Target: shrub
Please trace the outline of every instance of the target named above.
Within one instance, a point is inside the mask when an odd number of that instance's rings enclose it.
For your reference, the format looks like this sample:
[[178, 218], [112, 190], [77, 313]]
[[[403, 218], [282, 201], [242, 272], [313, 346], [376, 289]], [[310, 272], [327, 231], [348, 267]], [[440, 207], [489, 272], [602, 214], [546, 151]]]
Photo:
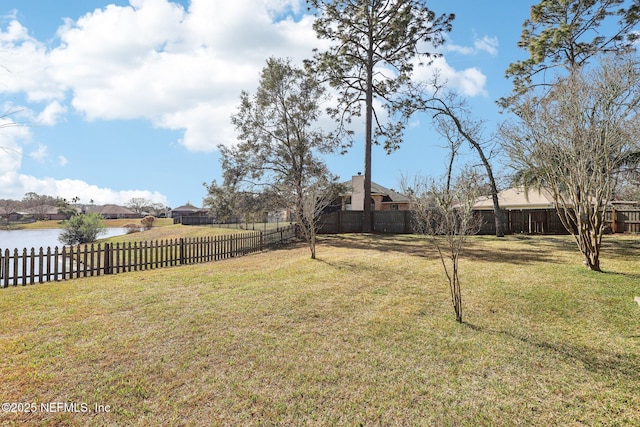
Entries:
[[82, 214], [74, 216], [62, 223], [63, 232], [59, 235], [59, 241], [65, 244], [70, 245], [94, 242], [99, 234], [103, 234], [106, 230], [102, 216], [96, 213], [90, 213], [88, 214]]
[[151, 229], [153, 224], [156, 219], [154, 216], [148, 215], [149, 216], [145, 216], [141, 221], [141, 223], [145, 230], [147, 230]]

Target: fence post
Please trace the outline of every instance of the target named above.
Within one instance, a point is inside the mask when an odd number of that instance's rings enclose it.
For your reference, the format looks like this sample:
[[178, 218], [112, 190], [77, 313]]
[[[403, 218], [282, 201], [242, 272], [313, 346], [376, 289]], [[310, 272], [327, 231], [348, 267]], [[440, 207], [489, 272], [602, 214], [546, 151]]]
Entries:
[[44, 259], [44, 252], [43, 247], [39, 247], [38, 260], [38, 282], [41, 283], [43, 282]]
[[103, 271], [105, 275], [113, 274], [112, 273], [112, 243], [105, 243], [104, 250], [104, 262]]
[[4, 288], [5, 287], [3, 282], [4, 274], [5, 274], [4, 269], [3, 253], [1, 249], [0, 250], [0, 288]]
[[179, 264], [182, 265], [185, 263], [185, 258], [184, 260], [185, 254], [185, 249], [184, 238], [180, 238], [179, 243]]

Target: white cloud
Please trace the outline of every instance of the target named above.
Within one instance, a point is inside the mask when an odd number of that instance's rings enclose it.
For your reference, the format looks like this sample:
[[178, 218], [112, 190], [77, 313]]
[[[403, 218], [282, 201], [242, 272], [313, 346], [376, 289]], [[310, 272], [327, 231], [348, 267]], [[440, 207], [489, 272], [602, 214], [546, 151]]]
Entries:
[[61, 155], [59, 155], [58, 158], [59, 165], [62, 167], [66, 166], [68, 164], [68, 160], [65, 156]]
[[498, 47], [499, 45], [497, 37], [484, 36], [482, 39], [476, 39], [474, 42], [474, 47], [479, 51], [484, 51], [488, 53], [492, 56], [496, 56], [498, 52]]
[[22, 143], [29, 140], [30, 134], [27, 127], [18, 125], [11, 119], [5, 117], [0, 119], [0, 175], [11, 172], [17, 171], [21, 165], [23, 149], [22, 148]]
[[39, 114], [36, 120], [37, 124], [49, 126], [53, 126], [59, 122], [64, 116], [67, 112], [67, 107], [62, 105], [57, 101], [53, 101], [47, 105], [43, 111]]
[[474, 36], [473, 46], [463, 46], [448, 42], [444, 46], [445, 52], [452, 52], [459, 53], [463, 55], [475, 55], [481, 52], [485, 52], [493, 56], [497, 56], [499, 43], [497, 37], [491, 37], [486, 35], [481, 38]]
[[30, 102], [38, 102], [64, 98], [64, 87], [50, 75], [51, 67], [46, 45], [29, 36], [27, 29], [14, 19], [9, 24], [6, 31], [0, 31], [0, 81], [0, 92], [16, 93], [25, 92]]
[[188, 10], [166, 0], [131, 0], [131, 6], [123, 7], [112, 5], [85, 15], [75, 22], [69, 20], [58, 30], [61, 44], [50, 52], [51, 73], [55, 81], [72, 92], [72, 106], [89, 120], [142, 118], [152, 121], [156, 127], [185, 131], [181, 141], [189, 150], [214, 150], [218, 143], [232, 143], [235, 137], [229, 118], [238, 101], [241, 90], [254, 88], [265, 61], [269, 56], [293, 57], [298, 62], [311, 55], [311, 50], [317, 43], [310, 16], [302, 16], [297, 22], [287, 18], [274, 24], [273, 15], [285, 11], [300, 12], [302, 3], [296, 0], [248, 0], [237, 2], [213, 2], [209, 0], [192, 0]]
[[[184, 134], [180, 141], [187, 149], [195, 151], [213, 151], [219, 143], [228, 144], [235, 142], [235, 132], [228, 117], [234, 112], [241, 90], [254, 90], [264, 63], [269, 56], [288, 57], [298, 64], [312, 55], [312, 48], [327, 44], [318, 40], [312, 27], [313, 17], [307, 14], [303, 0], [248, 0], [228, 2], [205, 0], [192, 0], [187, 10], [168, 0], [131, 0], [128, 6], [110, 5], [87, 14], [74, 21], [69, 19], [58, 29], [59, 45], [49, 48], [31, 37], [25, 27], [14, 19], [0, 36], [0, 49], [16, 59], [3, 61], [16, 66], [11, 70], [12, 78], [1, 91], [26, 92], [31, 101], [48, 102], [47, 106], [38, 116], [42, 123], [52, 125], [60, 121], [67, 112], [67, 102], [89, 120], [146, 119], [159, 128], [182, 130]], [[461, 83], [466, 93], [480, 93], [481, 73], [472, 69], [457, 72], [444, 62], [443, 66], [453, 76], [452, 83]], [[473, 49], [491, 52], [498, 43], [493, 38], [485, 37], [476, 41]]]
[[417, 66], [414, 71], [414, 79], [419, 81], [430, 82], [437, 73], [439, 82], [445, 84], [449, 88], [458, 92], [462, 95], [471, 97], [480, 96], [488, 96], [485, 87], [487, 78], [480, 70], [474, 67], [458, 71], [449, 65], [444, 57], [440, 57], [435, 59], [431, 65], [427, 66]]
[[51, 196], [65, 198], [69, 200], [75, 197], [79, 197], [80, 201], [86, 203], [92, 200], [97, 204], [105, 204], [112, 203], [124, 205], [133, 197], [140, 197], [148, 199], [158, 203], [167, 204], [167, 200], [165, 196], [160, 193], [144, 190], [129, 190], [117, 191], [107, 188], [103, 188], [89, 184], [83, 181], [68, 179], [58, 180], [51, 178], [38, 178], [28, 175], [14, 173], [0, 174], [0, 185], [5, 185], [13, 190], [11, 195], [3, 197], [10, 197], [14, 199], [20, 199], [28, 192], [34, 192]]
[[474, 47], [457, 45], [452, 43], [447, 43], [445, 49], [443, 49], [447, 52], [453, 52], [458, 53], [464, 55], [471, 55], [475, 53], [476, 53], [476, 51]]
[[33, 158], [38, 161], [38, 162], [43, 163], [47, 156], [47, 147], [43, 145], [39, 145], [35, 150], [29, 153], [29, 157]]

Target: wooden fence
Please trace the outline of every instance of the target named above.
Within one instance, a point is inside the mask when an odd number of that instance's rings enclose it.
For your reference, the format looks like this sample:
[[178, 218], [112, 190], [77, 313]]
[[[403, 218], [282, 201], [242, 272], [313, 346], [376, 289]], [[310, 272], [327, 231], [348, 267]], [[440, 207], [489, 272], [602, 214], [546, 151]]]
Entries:
[[618, 208], [616, 209], [608, 210], [605, 215], [605, 222], [610, 226], [612, 233], [640, 233], [640, 209], [636, 208]]
[[[505, 232], [511, 234], [568, 234], [561, 221], [555, 209], [507, 209], [505, 213]], [[362, 231], [363, 211], [337, 211], [323, 215], [318, 232], [327, 234], [336, 233], [358, 233]], [[413, 217], [411, 211], [372, 211], [372, 231], [383, 233], [413, 233]], [[616, 209], [608, 209], [605, 213], [605, 232], [610, 233], [640, 233], [640, 208], [618, 208]], [[480, 215], [482, 224], [479, 234], [495, 234], [495, 222], [493, 210], [489, 211], [476, 211], [476, 215]]]
[[[340, 210], [322, 216], [319, 226], [319, 232], [324, 234], [343, 233], [357, 233], [362, 231], [363, 222], [364, 218], [363, 211], [347, 210]], [[407, 234], [413, 232], [412, 220], [413, 216], [411, 211], [372, 211], [372, 231], [384, 233], [403, 233]]]
[[214, 261], [241, 256], [261, 251], [270, 246], [286, 243], [295, 237], [295, 227], [289, 227], [277, 230], [198, 238], [182, 238], [147, 242], [111, 243], [83, 245], [56, 248], [21, 250], [0, 250], [0, 287], [23, 285], [84, 277], [105, 275]]

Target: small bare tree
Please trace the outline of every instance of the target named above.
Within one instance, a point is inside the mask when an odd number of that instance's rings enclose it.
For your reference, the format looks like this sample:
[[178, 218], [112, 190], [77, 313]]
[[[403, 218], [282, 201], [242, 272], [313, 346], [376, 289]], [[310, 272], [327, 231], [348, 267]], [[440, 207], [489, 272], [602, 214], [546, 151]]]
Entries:
[[305, 188], [301, 207], [298, 222], [299, 229], [305, 240], [308, 243], [312, 259], [316, 259], [316, 238], [318, 230], [321, 227], [322, 215], [325, 210], [336, 198], [340, 192], [340, 185], [322, 178]]
[[[461, 254], [468, 237], [475, 234], [479, 231], [481, 224], [481, 219], [473, 214], [472, 207], [478, 195], [477, 186], [477, 173], [469, 169], [464, 170], [457, 178], [452, 177], [452, 168], [453, 162], [450, 162], [448, 171], [442, 182], [438, 183], [433, 180], [417, 178], [411, 192], [414, 216], [414, 228], [417, 233], [430, 237], [437, 249], [449, 286], [451, 301], [454, 309], [456, 321], [461, 323], [463, 319], [462, 312], [462, 295], [459, 274], [459, 263]], [[452, 150], [452, 158], [455, 156]]]

